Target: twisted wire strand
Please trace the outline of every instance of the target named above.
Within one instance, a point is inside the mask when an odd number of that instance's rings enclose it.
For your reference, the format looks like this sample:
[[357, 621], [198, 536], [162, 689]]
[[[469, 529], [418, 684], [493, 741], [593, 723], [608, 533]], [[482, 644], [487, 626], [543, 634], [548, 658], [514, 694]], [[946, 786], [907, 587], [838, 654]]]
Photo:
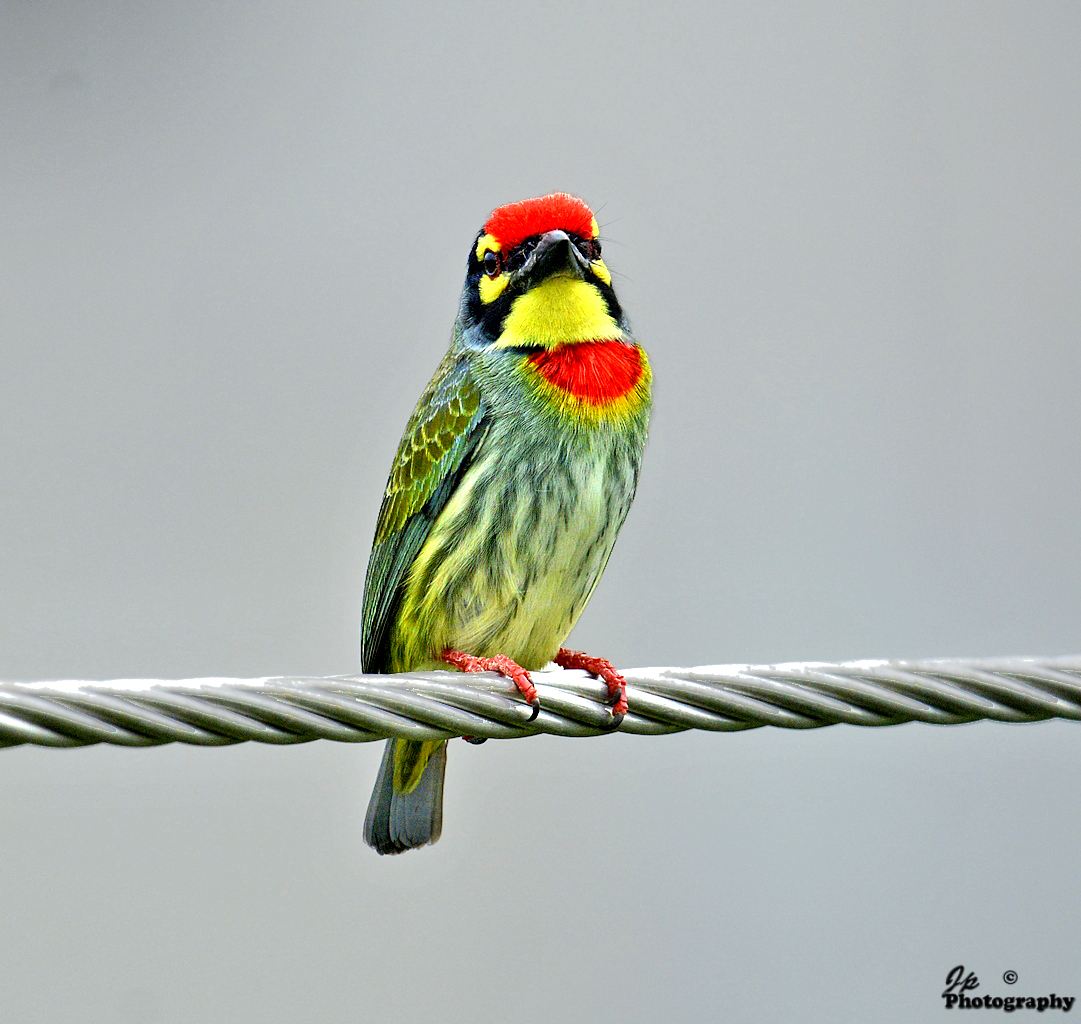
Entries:
[[[513, 738], [543, 733], [571, 736], [594, 736], [613, 732], [605, 685], [584, 672], [555, 669], [531, 673], [542, 703], [537, 719], [512, 684], [499, 676], [440, 672], [307, 678], [74, 681], [0, 683], [0, 747], [26, 744], [66, 747], [104, 743], [127, 746], [146, 746], [177, 742], [199, 745], [222, 745], [248, 741], [284, 744], [323, 739], [362, 743], [392, 736], [426, 740], [457, 737]], [[1081, 655], [1065, 657], [707, 666], [694, 668], [640, 668], [625, 671], [629, 710], [617, 731], [654, 736], [691, 729], [734, 731], [766, 726], [802, 729], [838, 724], [882, 726], [914, 721], [955, 725], [983, 719], [1030, 723], [1055, 718], [1081, 720]]]

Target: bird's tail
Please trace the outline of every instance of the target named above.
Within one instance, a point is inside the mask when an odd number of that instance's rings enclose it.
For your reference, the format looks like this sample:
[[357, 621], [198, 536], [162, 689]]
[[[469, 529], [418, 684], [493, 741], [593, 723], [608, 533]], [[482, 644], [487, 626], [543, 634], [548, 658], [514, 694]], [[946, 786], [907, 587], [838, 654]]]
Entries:
[[391, 738], [387, 744], [364, 823], [364, 840], [380, 854], [393, 854], [438, 841], [441, 832], [444, 778], [446, 763], [446, 741], [417, 741]]

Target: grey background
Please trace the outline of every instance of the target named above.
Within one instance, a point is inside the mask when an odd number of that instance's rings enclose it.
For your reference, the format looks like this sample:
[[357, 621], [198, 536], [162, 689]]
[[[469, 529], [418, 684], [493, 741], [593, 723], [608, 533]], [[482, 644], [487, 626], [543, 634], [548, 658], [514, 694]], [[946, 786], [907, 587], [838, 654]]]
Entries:
[[[618, 290], [655, 365], [656, 416], [638, 501], [574, 643], [626, 665], [1079, 652], [1081, 296], [1081, 8], [1075, 3], [696, 4], [368, 5], [354, 2], [4, 2], [0, 27], [0, 678], [330, 674], [355, 670], [361, 581], [381, 489], [401, 427], [447, 342], [470, 241], [492, 206], [559, 188], [579, 193], [598, 209]], [[958, 962], [980, 974], [983, 992], [1081, 994], [1078, 876], [1078, 725], [910, 727], [567, 741], [548, 738], [451, 749], [443, 841], [414, 855], [379, 860], [359, 840], [379, 745], [0, 751], [0, 1004], [4, 1021], [39, 1021], [921, 1021], [941, 1018], [944, 975]]]

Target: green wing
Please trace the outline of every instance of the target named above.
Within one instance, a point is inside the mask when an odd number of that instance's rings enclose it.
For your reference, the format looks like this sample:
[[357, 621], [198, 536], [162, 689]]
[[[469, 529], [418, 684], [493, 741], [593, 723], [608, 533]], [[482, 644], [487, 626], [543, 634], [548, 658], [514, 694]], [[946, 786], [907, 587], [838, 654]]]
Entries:
[[449, 351], [421, 397], [407, 425], [390, 474], [377, 523], [375, 539], [366, 575], [362, 620], [362, 665], [365, 672], [388, 671], [390, 629], [406, 575], [436, 520], [466, 469], [487, 430], [484, 404], [462, 356]]

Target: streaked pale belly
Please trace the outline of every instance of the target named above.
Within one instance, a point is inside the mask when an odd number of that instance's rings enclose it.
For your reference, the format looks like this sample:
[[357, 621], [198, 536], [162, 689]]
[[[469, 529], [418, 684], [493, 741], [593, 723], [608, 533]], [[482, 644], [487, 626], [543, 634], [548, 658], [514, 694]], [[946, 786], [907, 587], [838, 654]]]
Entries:
[[439, 651], [448, 646], [478, 656], [507, 655], [528, 669], [540, 668], [553, 657], [584, 608], [606, 564], [633, 495], [635, 467], [606, 449], [583, 458], [553, 460], [551, 453], [538, 452], [509, 466], [483, 459], [469, 471], [437, 521], [413, 565], [391, 638], [392, 671], [435, 667]]

